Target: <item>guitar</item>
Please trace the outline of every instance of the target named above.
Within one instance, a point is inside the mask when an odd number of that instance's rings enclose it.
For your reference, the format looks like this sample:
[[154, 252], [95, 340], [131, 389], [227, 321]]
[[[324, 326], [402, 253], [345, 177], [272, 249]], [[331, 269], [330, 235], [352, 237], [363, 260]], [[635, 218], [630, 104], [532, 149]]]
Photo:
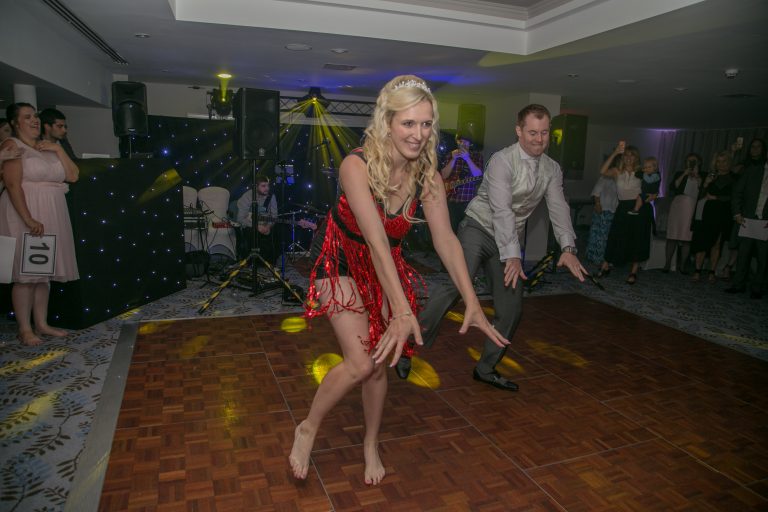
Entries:
[[454, 189], [463, 185], [475, 182], [482, 180], [483, 176], [482, 175], [478, 176], [474, 176], [460, 180], [449, 181], [444, 184], [446, 192], [450, 192]]
[[318, 226], [317, 223], [313, 222], [308, 219], [292, 220], [291, 218], [275, 217], [270, 216], [266, 215], [259, 215], [259, 224], [264, 223], [283, 224], [287, 225], [296, 226], [307, 229], [316, 230]]

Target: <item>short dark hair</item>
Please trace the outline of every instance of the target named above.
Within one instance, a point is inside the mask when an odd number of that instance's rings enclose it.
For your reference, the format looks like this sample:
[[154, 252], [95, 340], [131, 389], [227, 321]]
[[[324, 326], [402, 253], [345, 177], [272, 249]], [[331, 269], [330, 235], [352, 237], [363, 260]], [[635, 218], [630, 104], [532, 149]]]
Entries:
[[264, 175], [257, 175], [255, 179], [255, 182], [257, 186], [263, 183], [269, 183], [269, 181], [270, 181], [268, 177]]
[[551, 118], [552, 117], [549, 111], [545, 106], [538, 104], [529, 104], [518, 112], [517, 121], [517, 126], [522, 128], [528, 115], [533, 115], [537, 119], [541, 119], [545, 117]]
[[53, 125], [56, 119], [66, 120], [65, 115], [60, 111], [56, 109], [52, 108], [46, 108], [39, 113], [40, 122], [43, 124]]

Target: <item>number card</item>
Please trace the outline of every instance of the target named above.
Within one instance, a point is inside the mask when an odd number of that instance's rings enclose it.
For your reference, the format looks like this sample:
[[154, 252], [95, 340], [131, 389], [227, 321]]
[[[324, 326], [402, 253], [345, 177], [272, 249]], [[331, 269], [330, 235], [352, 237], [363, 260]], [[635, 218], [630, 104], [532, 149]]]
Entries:
[[34, 275], [53, 275], [55, 267], [56, 235], [52, 234], [45, 234], [41, 236], [35, 236], [30, 233], [24, 233], [22, 249], [21, 274]]

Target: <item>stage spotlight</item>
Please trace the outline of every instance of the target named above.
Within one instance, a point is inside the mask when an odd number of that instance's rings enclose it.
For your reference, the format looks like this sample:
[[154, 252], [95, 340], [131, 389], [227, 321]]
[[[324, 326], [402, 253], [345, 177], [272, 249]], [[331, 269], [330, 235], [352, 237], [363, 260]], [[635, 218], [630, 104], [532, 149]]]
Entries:
[[232, 111], [233, 90], [229, 89], [221, 89], [217, 88], [208, 92], [209, 100], [208, 107], [209, 119], [213, 117], [214, 112], [218, 117], [226, 117], [230, 115]]
[[331, 101], [322, 96], [321, 89], [318, 87], [311, 87], [306, 95], [298, 99], [298, 104], [306, 104], [306, 108], [304, 108], [304, 112], [305, 116], [310, 118], [314, 117], [318, 117], [317, 109], [318, 105], [324, 112], [330, 104]]

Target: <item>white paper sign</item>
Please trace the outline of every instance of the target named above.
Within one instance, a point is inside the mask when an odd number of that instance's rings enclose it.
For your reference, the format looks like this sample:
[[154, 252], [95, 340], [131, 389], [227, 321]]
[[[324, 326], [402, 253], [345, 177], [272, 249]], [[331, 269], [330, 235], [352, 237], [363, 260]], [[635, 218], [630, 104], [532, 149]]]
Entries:
[[750, 238], [764, 241], [768, 241], [768, 220], [750, 219], [742, 219], [744, 221], [739, 230], [738, 236], [746, 238]]
[[55, 267], [56, 239], [56, 235], [50, 234], [45, 234], [41, 236], [36, 236], [29, 233], [24, 233], [22, 249], [21, 274], [34, 275], [53, 275]]
[[15, 255], [16, 239], [15, 237], [0, 236], [0, 283], [12, 283], [12, 272], [14, 259]]

